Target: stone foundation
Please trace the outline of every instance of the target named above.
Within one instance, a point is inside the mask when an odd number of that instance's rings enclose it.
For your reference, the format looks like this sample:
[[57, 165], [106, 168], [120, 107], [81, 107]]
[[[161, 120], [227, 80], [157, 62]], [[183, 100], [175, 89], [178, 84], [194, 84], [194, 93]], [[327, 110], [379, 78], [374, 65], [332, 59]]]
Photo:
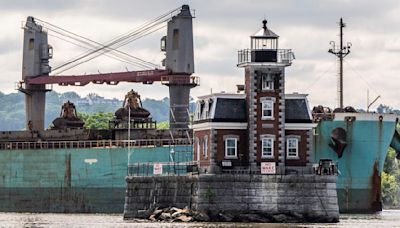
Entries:
[[336, 189], [336, 176], [296, 175], [256, 175], [241, 174], [237, 175], [209, 175], [187, 176], [168, 176], [136, 177], [130, 176], [126, 178], [127, 187], [124, 210], [124, 219], [143, 218], [148, 218], [155, 208], [177, 207], [181, 208], [188, 207], [192, 210], [207, 214], [212, 221], [244, 221], [267, 222], [337, 222], [339, 218], [339, 210]]

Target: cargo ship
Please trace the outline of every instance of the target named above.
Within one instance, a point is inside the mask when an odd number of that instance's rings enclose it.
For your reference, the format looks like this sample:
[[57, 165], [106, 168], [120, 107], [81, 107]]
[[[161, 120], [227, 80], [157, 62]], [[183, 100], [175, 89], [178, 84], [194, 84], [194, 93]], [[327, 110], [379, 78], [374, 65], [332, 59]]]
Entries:
[[317, 106], [313, 108], [313, 120], [317, 125], [314, 131], [314, 158], [316, 163], [324, 159], [328, 159], [334, 162], [338, 167], [340, 174], [337, 184], [337, 189], [340, 211], [349, 213], [356, 212], [374, 212], [382, 210], [381, 182], [381, 175], [389, 147], [392, 147], [397, 153], [397, 158], [400, 158], [400, 138], [398, 130], [399, 116], [392, 114], [383, 114], [368, 112], [359, 112], [351, 106], [344, 107], [343, 94], [343, 60], [350, 52], [351, 43], [344, 44], [343, 39], [343, 29], [345, 25], [342, 18], [339, 20], [340, 38], [339, 45], [335, 45], [335, 41], [331, 41], [332, 48], [328, 51], [338, 57], [338, 63], [337, 108], [333, 110], [329, 108], [321, 106]]
[[[153, 162], [164, 164], [164, 171], [178, 174], [187, 172], [179, 167], [176, 163], [184, 163], [186, 168], [193, 161], [192, 132], [189, 128], [189, 90], [199, 84], [198, 78], [191, 75], [194, 71], [192, 21], [192, 15], [189, 6], [185, 5], [168, 12], [147, 23], [141, 27], [105, 44], [101, 44], [67, 31], [37, 18], [28, 17], [24, 25], [22, 80], [18, 84], [18, 90], [25, 94], [26, 131], [0, 131], [0, 212], [53, 212], [122, 213], [125, 199], [125, 176], [130, 172], [146, 175], [153, 172]], [[139, 94], [132, 90], [126, 94], [122, 107], [115, 111], [115, 118], [109, 122], [109, 128], [100, 130], [85, 129], [84, 122], [76, 115], [79, 108], [69, 101], [62, 105], [61, 116], [53, 120], [53, 127], [44, 129], [44, 119], [46, 92], [50, 91], [52, 84], [76, 86], [83, 86], [89, 83], [98, 84], [116, 85], [120, 82], [141, 83], [150, 85], [157, 81], [169, 87], [170, 107], [170, 129], [160, 130], [148, 111], [142, 106]], [[117, 49], [121, 45], [150, 33], [164, 25], [167, 22], [167, 35], [161, 38], [161, 50], [165, 52], [164, 69], [158, 69], [86, 75], [78, 75], [48, 76], [52, 70], [48, 62], [53, 56], [53, 48], [48, 43], [48, 32], [61, 32], [67, 37], [76, 37], [75, 41], [90, 44], [83, 57], [93, 58], [102, 53], [117, 59], [128, 60], [148, 68], [150, 64]], [[82, 59], [75, 59], [64, 66], [70, 67]]]

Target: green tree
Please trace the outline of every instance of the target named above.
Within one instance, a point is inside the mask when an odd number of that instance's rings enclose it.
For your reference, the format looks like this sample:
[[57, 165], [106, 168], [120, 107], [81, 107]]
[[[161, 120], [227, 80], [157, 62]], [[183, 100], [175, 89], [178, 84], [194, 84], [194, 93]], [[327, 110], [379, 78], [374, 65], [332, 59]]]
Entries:
[[90, 129], [108, 129], [109, 125], [109, 121], [113, 119], [114, 115], [113, 113], [104, 113], [100, 112], [102, 113], [89, 114], [83, 113], [78, 113], [78, 117], [82, 119], [85, 123], [85, 128]]
[[400, 187], [397, 180], [396, 179], [395, 175], [392, 175], [385, 172], [382, 172], [382, 196], [383, 202], [385, 205], [394, 206], [398, 206], [399, 202], [398, 195], [400, 188]]
[[157, 129], [169, 129], [169, 122], [168, 121], [164, 121], [164, 122], [157, 123]]

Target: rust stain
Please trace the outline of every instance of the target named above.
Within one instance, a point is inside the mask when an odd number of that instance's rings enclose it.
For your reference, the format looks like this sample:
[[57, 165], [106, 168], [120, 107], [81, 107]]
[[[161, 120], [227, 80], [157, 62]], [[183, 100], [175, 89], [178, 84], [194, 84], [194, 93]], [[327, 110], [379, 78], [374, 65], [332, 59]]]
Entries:
[[381, 177], [379, 174], [379, 166], [378, 161], [375, 161], [373, 169], [372, 182], [372, 187], [371, 204], [372, 210], [377, 211], [382, 211], [382, 207], [381, 188]]
[[64, 179], [65, 185], [65, 187], [71, 187], [71, 154], [68, 154], [66, 157], [65, 163], [66, 163], [65, 175]]

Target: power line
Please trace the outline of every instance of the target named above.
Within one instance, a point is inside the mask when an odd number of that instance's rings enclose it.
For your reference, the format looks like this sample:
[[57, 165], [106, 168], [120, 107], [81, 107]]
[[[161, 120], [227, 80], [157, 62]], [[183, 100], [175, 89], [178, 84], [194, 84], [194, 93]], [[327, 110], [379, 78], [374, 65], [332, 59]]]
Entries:
[[329, 68], [331, 67], [336, 64], [334, 63], [330, 64], [332, 65], [328, 65], [331, 66], [327, 69], [322, 73], [318, 75], [315, 79], [304, 91], [309, 91], [309, 89], [313, 87], [317, 82], [331, 70], [333, 69]]

